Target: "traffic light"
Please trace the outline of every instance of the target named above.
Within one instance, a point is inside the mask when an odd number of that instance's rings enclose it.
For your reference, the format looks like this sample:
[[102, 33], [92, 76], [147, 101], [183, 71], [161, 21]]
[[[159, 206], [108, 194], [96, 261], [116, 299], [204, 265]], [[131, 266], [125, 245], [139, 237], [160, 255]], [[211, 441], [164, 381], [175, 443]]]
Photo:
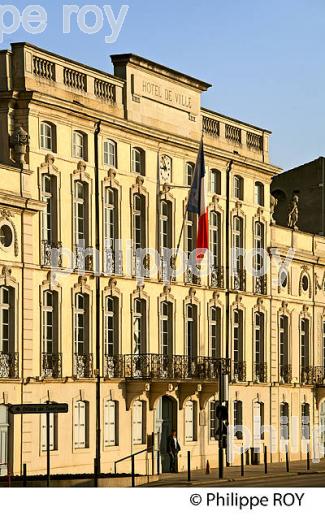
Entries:
[[223, 441], [224, 445], [225, 448], [226, 446], [227, 438], [227, 434], [228, 412], [228, 407], [224, 405], [218, 405], [216, 408], [215, 412], [216, 416], [216, 420], [215, 439], [219, 441]]

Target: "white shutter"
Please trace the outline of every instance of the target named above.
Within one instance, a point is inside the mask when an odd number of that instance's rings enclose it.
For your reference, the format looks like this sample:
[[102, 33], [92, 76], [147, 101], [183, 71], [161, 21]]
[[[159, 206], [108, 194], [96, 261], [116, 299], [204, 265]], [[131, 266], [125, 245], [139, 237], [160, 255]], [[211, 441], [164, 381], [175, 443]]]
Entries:
[[[41, 414], [41, 450], [43, 451], [47, 451], [47, 423], [46, 414]], [[55, 448], [54, 444], [55, 434], [55, 421], [54, 414], [50, 414], [50, 449], [52, 452]]]
[[7, 464], [8, 444], [8, 427], [6, 426], [1, 426], [0, 424], [0, 465], [5, 465]]
[[142, 401], [135, 401], [133, 405], [132, 428], [133, 444], [135, 445], [139, 445], [143, 443], [143, 405]]
[[185, 440], [188, 441], [193, 441], [194, 439], [194, 434], [193, 436], [194, 428], [194, 410], [193, 401], [187, 401], [185, 407]]
[[253, 438], [255, 443], [259, 443], [261, 439], [261, 425], [262, 427], [261, 420], [261, 410], [260, 403], [254, 403], [253, 408]]
[[106, 400], [104, 408], [104, 443], [105, 447], [114, 446], [116, 445], [116, 402], [111, 400]]
[[86, 403], [82, 401], [78, 401], [74, 407], [74, 448], [86, 448], [86, 430], [87, 426], [86, 421]]

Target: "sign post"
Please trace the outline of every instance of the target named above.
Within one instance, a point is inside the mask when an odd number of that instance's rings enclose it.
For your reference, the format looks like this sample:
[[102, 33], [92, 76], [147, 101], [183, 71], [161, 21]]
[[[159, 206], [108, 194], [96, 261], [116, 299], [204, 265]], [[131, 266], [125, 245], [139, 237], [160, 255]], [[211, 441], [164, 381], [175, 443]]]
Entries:
[[48, 401], [46, 404], [32, 404], [10, 405], [9, 408], [9, 413], [14, 415], [35, 414], [46, 414], [46, 433], [47, 455], [47, 487], [50, 487], [50, 421], [50, 414], [68, 413], [68, 404], [64, 403], [52, 403]]

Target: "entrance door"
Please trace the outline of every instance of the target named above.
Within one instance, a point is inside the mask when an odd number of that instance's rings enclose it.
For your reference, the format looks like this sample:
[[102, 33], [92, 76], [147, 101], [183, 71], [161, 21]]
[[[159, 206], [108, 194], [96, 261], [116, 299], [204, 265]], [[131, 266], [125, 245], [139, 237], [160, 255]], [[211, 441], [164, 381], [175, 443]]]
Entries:
[[321, 430], [320, 437], [321, 449], [320, 447], [321, 455], [325, 456], [325, 401], [323, 401], [320, 408], [320, 424]]
[[162, 472], [169, 472], [169, 457], [167, 451], [167, 439], [172, 429], [177, 429], [177, 405], [176, 401], [172, 398], [165, 396], [159, 400], [158, 405], [156, 411], [156, 433], [158, 433], [158, 449], [160, 450], [161, 456]]
[[8, 469], [8, 433], [9, 429], [8, 416], [8, 410], [7, 406], [1, 405], [0, 408], [0, 476], [3, 476], [7, 475]]

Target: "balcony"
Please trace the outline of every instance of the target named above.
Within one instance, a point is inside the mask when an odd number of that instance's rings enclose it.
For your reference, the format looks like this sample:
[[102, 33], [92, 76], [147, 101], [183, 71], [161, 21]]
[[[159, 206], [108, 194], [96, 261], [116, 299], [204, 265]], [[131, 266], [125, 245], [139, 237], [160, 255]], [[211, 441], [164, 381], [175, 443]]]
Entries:
[[206, 357], [193, 357], [178, 355], [170, 356], [158, 354], [141, 354], [133, 355], [105, 356], [105, 377], [109, 379], [118, 378], [137, 380], [149, 379], [162, 381], [167, 380], [214, 380], [218, 378], [220, 373], [225, 374], [229, 372], [230, 365], [229, 360]]
[[52, 354], [42, 353], [42, 378], [50, 378], [57, 379], [62, 377], [62, 353]]
[[232, 374], [231, 376], [232, 382], [245, 382], [246, 380], [246, 362], [242, 361], [237, 361], [239, 362], [233, 362], [232, 367]]
[[19, 379], [19, 357], [18, 353], [0, 353], [0, 379]]
[[255, 363], [254, 366], [253, 376], [254, 382], [259, 383], [266, 383], [267, 381], [267, 363]]
[[93, 354], [85, 354], [81, 355], [76, 353], [74, 356], [74, 369], [73, 373], [75, 378], [80, 379], [86, 379], [93, 378], [94, 374], [93, 367]]
[[176, 272], [175, 262], [175, 256], [170, 259], [168, 257], [164, 258], [162, 256], [160, 267], [160, 277], [159, 275], [160, 281], [167, 283], [174, 282], [176, 281], [175, 270]]
[[132, 265], [132, 276], [136, 277], [136, 279], [142, 279], [146, 278], [149, 279], [150, 277], [150, 264], [151, 264], [150, 260], [151, 258], [149, 254], [148, 254], [143, 257], [140, 256], [142, 255], [137, 254], [133, 254]]
[[224, 287], [224, 268], [222, 267], [212, 267], [211, 270], [210, 287], [223, 289]]
[[255, 294], [260, 295], [266, 295], [267, 293], [267, 277], [265, 274], [264, 276], [254, 277], [254, 290]]
[[290, 365], [280, 365], [280, 371], [279, 373], [280, 383], [285, 384], [290, 384], [292, 380], [292, 366]]
[[58, 242], [59, 243], [50, 243], [46, 240], [42, 240], [41, 263], [42, 267], [62, 268], [62, 243]]
[[320, 366], [318, 367], [314, 367], [313, 372], [313, 383], [316, 385], [321, 386], [325, 386], [325, 368], [324, 366]]
[[315, 376], [315, 371], [314, 367], [303, 367], [301, 370], [301, 384], [312, 385], [314, 384]]
[[187, 267], [186, 271], [185, 272], [185, 284], [196, 285], [201, 285], [201, 278], [199, 274], [197, 273], [198, 269], [196, 268], [191, 267]]
[[92, 246], [85, 247], [81, 247], [76, 245], [74, 247], [74, 269], [82, 273], [86, 271], [91, 273], [95, 267], [94, 263], [95, 257]]
[[123, 260], [122, 251], [115, 251], [110, 248], [106, 248], [105, 251], [105, 270], [104, 274], [109, 276], [112, 275], [122, 275], [123, 273]]
[[238, 291], [245, 291], [246, 289], [246, 271], [244, 270], [239, 270], [233, 273], [233, 290]]

